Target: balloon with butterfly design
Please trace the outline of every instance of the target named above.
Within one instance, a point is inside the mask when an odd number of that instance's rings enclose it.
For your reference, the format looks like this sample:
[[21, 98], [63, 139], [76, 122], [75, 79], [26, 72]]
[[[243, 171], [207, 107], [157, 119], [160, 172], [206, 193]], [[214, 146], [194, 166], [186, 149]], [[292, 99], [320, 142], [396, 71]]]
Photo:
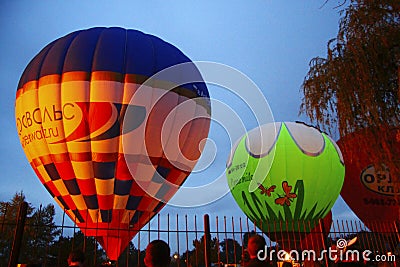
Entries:
[[[296, 122], [282, 122], [266, 124], [249, 131], [233, 147], [227, 163], [226, 173], [231, 193], [239, 206], [249, 219], [273, 240], [292, 249], [300, 244], [307, 234], [314, 231], [329, 232], [331, 219], [329, 213], [340, 193], [344, 179], [344, 163], [339, 148], [329, 136], [315, 128]], [[324, 217], [326, 226], [320, 227], [318, 223], [324, 224]]]
[[[120, 28], [104, 28], [98, 27], [71, 33], [52, 42], [42, 49], [30, 62], [21, 76], [16, 94], [15, 111], [17, 130], [21, 144], [29, 162], [41, 182], [54, 199], [87, 236], [95, 236], [111, 260], [116, 260], [132, 238], [156, 214], [161, 210], [189, 175], [200, 155], [209, 130], [211, 109], [207, 87], [194, 63], [174, 46], [154, 36], [137, 31]], [[155, 77], [159, 73], [165, 73]]]

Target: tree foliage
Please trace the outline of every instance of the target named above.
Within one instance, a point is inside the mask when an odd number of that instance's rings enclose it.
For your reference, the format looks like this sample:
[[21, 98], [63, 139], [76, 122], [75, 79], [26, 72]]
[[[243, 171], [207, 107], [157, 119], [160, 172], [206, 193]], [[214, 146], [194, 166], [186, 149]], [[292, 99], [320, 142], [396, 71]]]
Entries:
[[222, 241], [219, 244], [221, 248], [221, 261], [225, 263], [232, 264], [237, 264], [241, 261], [242, 257], [242, 247], [236, 240], [229, 238], [227, 238]]
[[[9, 255], [11, 255], [11, 245], [12, 245], [15, 232], [15, 228], [17, 221], [17, 217], [20, 205], [26, 201], [25, 195], [21, 192], [15, 194], [11, 200], [7, 202], [0, 202], [0, 258], [0, 266], [7, 266]], [[34, 210], [31, 204], [28, 203], [27, 213], [27, 217], [31, 216]], [[24, 235], [22, 244], [26, 244], [29, 240], [28, 235]], [[21, 258], [27, 257], [27, 255], [21, 255]], [[22, 250], [25, 248], [23, 246]]]
[[[39, 209], [36, 209], [28, 202], [27, 216], [24, 229], [21, 251], [19, 258], [19, 262], [43, 262], [52, 256], [56, 257], [58, 255], [51, 255], [47, 252], [60, 234], [60, 230], [56, 226], [54, 221], [55, 213], [54, 206], [50, 204], [44, 207], [41, 206]], [[10, 255], [16, 226], [18, 213], [21, 203], [26, 202], [26, 198], [22, 191], [15, 194], [11, 200], [7, 202], [0, 202], [0, 220], [1, 224], [0, 229], [0, 266], [6, 266]], [[45, 257], [45, 255], [50, 255], [50, 257]]]
[[[204, 261], [205, 255], [204, 245], [205, 241], [205, 236], [203, 235], [199, 240], [197, 239], [193, 240], [193, 242], [194, 250], [189, 257], [189, 265], [193, 267], [204, 266], [205, 266], [205, 259]], [[215, 264], [218, 260], [219, 246], [218, 241], [216, 237], [212, 238], [210, 238], [210, 261]]]
[[[393, 143], [400, 140], [392, 140], [389, 132], [399, 128], [400, 113], [400, 2], [396, 0], [351, 0], [345, 2], [337, 36], [328, 42], [328, 52], [326, 58], [316, 57], [311, 60], [310, 67], [302, 86], [302, 91], [304, 95], [300, 109], [300, 113], [304, 113], [321, 128], [331, 133], [339, 133], [341, 137], [345, 136], [350, 133], [367, 129], [370, 134], [359, 142], [370, 145], [370, 154], [374, 163], [378, 159], [387, 164], [394, 177], [399, 177], [399, 166], [393, 162], [393, 158], [398, 158], [393, 148]], [[397, 135], [400, 139], [400, 130]]]

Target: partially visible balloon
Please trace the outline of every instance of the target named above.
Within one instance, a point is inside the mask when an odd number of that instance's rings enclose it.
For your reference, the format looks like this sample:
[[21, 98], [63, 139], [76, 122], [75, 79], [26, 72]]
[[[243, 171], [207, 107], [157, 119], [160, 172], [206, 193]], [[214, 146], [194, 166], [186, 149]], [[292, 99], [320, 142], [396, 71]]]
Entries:
[[[199, 157], [209, 130], [210, 106], [208, 90], [194, 64], [174, 46], [156, 37], [138, 31], [119, 28], [92, 28], [71, 33], [50, 43], [33, 58], [20, 78], [15, 102], [16, 123], [21, 144], [30, 163], [42, 183], [58, 203], [77, 224], [85, 235], [95, 236], [112, 260], [116, 260], [132, 238], [166, 203], [174, 194], [190, 173]], [[148, 78], [159, 72], [181, 63], [187, 63], [188, 67], [169, 76], [163, 75], [161, 80], [154, 79], [145, 84]], [[193, 82], [183, 79], [188, 74]]]
[[[378, 162], [379, 160], [373, 161], [367, 151], [372, 151], [372, 145], [359, 142], [360, 138], [367, 139], [373, 138], [372, 134], [368, 129], [364, 129], [345, 136], [338, 141], [338, 145], [342, 149], [346, 167], [346, 177], [341, 194], [344, 200], [359, 218], [372, 230], [376, 228], [375, 223], [384, 222], [395, 221], [400, 219], [400, 190], [398, 178], [394, 179], [389, 173], [388, 169], [376, 171], [374, 167], [385, 166], [385, 162]], [[392, 160], [400, 164], [400, 129], [391, 129], [389, 138], [393, 143], [389, 146], [397, 157]], [[377, 155], [382, 152], [376, 151]]]
[[[283, 122], [263, 125], [251, 131], [247, 135], [243, 136], [232, 150], [227, 166], [227, 177], [231, 192], [237, 203], [250, 220], [254, 222], [262, 231], [277, 241], [284, 241], [286, 233], [299, 232], [308, 233], [318, 224], [318, 220], [327, 216], [339, 195], [344, 179], [344, 165], [340, 150], [329, 136], [312, 127], [299, 123]], [[306, 222], [300, 227], [298, 221]]]

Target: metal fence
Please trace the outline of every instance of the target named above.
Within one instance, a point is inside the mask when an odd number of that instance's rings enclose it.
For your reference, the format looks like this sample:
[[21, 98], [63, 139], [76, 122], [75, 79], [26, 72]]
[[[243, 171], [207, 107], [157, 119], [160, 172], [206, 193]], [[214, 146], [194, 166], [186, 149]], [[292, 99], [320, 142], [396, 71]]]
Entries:
[[[280, 222], [270, 229], [262, 229], [246, 218], [223, 216], [218, 216], [211, 218], [207, 215], [177, 215], [166, 214], [156, 216], [134, 237], [126, 250], [122, 252], [118, 261], [111, 264], [118, 266], [143, 266], [144, 251], [148, 243], [155, 239], [161, 239], [167, 242], [171, 248], [172, 259], [171, 266], [175, 267], [216, 266], [236, 266], [243, 265], [247, 257], [246, 250], [248, 237], [254, 234], [262, 235], [266, 241], [266, 252], [270, 263], [279, 265], [283, 261], [289, 261], [294, 265], [306, 265], [312, 262], [324, 266], [337, 264], [341, 262], [350, 261], [360, 264], [375, 266], [384, 263], [388, 266], [396, 266], [400, 257], [400, 247], [399, 222], [371, 222], [366, 225], [359, 221], [336, 220], [332, 222], [328, 231], [319, 225], [310, 226], [308, 222]], [[86, 266], [101, 266], [109, 263], [103, 250], [93, 237], [85, 237], [75, 225], [64, 219], [60, 225], [54, 225], [30, 221], [21, 226], [21, 216], [17, 217], [17, 221], [9, 222], [4, 215], [0, 220], [0, 266], [14, 266], [18, 263], [35, 263], [41, 266], [67, 266], [67, 256], [70, 251], [77, 248], [82, 249], [86, 255]], [[364, 260], [366, 250], [368, 255], [369, 261]], [[304, 251], [312, 257], [304, 258]], [[347, 254], [348, 250], [352, 252], [349, 259]], [[288, 231], [281, 231], [277, 229], [293, 229]], [[315, 255], [311, 254], [310, 250], [314, 250]]]

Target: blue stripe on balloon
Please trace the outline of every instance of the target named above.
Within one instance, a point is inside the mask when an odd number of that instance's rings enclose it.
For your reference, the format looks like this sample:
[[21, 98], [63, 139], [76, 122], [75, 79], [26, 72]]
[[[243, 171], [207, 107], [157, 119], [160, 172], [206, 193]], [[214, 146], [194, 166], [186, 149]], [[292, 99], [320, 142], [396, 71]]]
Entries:
[[[20, 79], [18, 89], [22, 88], [25, 83], [36, 80], [47, 75], [76, 71], [83, 71], [89, 73], [93, 71], [109, 71], [124, 74], [136, 74], [150, 77], [162, 70], [180, 63], [191, 62], [189, 58], [182, 53], [179, 49], [157, 37], [134, 30], [128, 30], [116, 27], [110, 28], [97, 27], [89, 29], [73, 32], [47, 45], [28, 65]], [[209, 97], [207, 86], [203, 83], [196, 83], [196, 88], [192, 86], [186, 87], [204, 96]], [[196, 74], [200, 80], [202, 75]]]
[[91, 71], [109, 71], [119, 73], [125, 73], [125, 61], [126, 39], [126, 30], [121, 28], [111, 28], [107, 29], [104, 29], [99, 36], [98, 40], [97, 40], [95, 52], [93, 56], [93, 63]]
[[98, 162], [94, 161], [92, 162], [93, 166], [94, 177], [99, 179], [103, 179], [105, 180], [114, 178], [115, 171], [115, 167], [116, 163], [114, 162]]
[[[97, 45], [99, 37], [104, 28], [95, 28], [88, 30], [84, 31], [80, 31], [75, 37], [71, 44], [68, 48], [65, 60], [64, 62], [63, 73], [65, 72], [78, 71], [91, 72], [93, 63], [93, 56], [95, 52]], [[110, 51], [110, 54], [104, 56], [112, 56], [112, 51]], [[61, 40], [59, 39], [57, 42]]]
[[39, 77], [42, 77], [47, 75], [56, 74], [63, 74], [63, 69], [64, 63], [67, 51], [72, 42], [78, 33], [79, 32], [74, 32], [58, 40], [51, 45], [48, 52], [45, 57], [41, 68], [39, 68], [40, 72]]

